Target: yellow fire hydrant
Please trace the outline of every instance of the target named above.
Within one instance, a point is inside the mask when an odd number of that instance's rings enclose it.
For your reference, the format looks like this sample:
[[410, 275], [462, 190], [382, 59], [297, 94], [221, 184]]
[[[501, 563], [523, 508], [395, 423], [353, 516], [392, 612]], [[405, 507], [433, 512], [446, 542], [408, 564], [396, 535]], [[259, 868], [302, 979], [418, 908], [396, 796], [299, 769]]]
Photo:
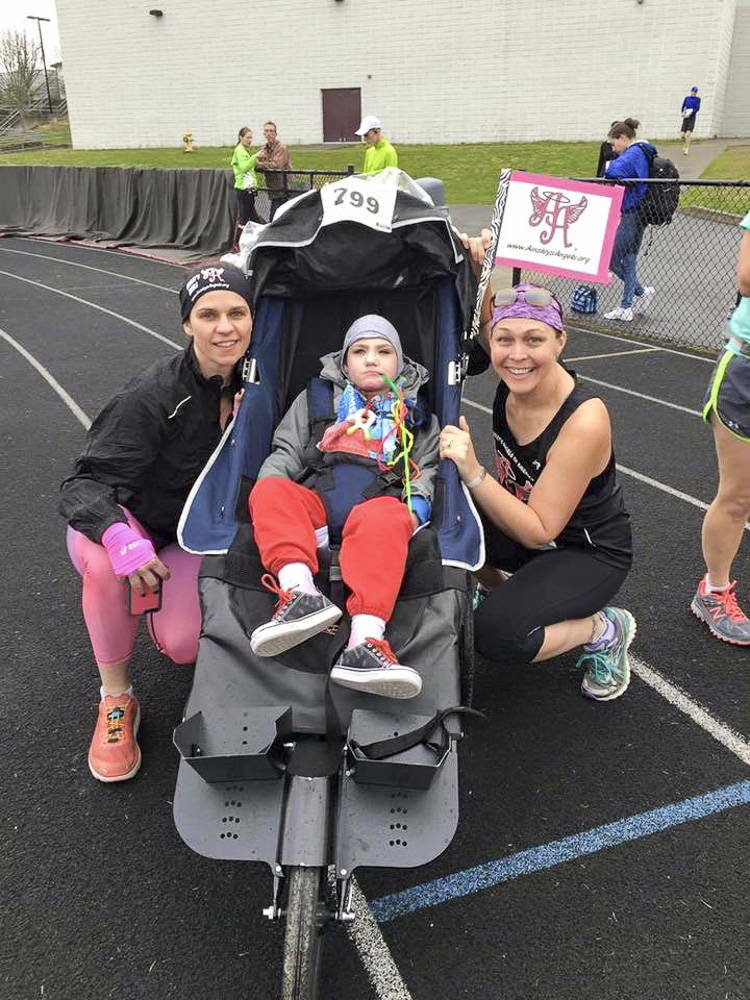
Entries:
[[183, 141], [185, 144], [184, 152], [193, 152], [193, 133], [187, 130], [183, 136]]

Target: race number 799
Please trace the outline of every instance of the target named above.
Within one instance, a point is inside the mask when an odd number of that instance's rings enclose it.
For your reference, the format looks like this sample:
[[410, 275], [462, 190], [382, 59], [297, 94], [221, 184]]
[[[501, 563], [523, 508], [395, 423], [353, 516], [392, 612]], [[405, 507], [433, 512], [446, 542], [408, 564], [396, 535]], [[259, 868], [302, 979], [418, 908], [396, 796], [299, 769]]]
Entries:
[[333, 188], [336, 195], [334, 204], [338, 206], [344, 204], [348, 195], [348, 200], [353, 207], [357, 209], [365, 208], [373, 214], [377, 214], [380, 209], [379, 201], [373, 196], [363, 196], [361, 192], [342, 187]]

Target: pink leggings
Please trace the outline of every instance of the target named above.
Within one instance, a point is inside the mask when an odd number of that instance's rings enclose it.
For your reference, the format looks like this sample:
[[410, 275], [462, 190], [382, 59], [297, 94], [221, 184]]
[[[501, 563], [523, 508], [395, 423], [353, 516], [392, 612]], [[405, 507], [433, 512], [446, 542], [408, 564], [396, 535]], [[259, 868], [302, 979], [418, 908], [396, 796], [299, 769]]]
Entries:
[[[106, 549], [69, 527], [67, 535], [68, 552], [75, 568], [82, 577], [83, 587], [82, 603], [84, 618], [97, 663], [101, 666], [110, 666], [128, 660], [134, 650], [139, 618], [129, 614], [127, 608], [128, 580], [115, 577]], [[192, 663], [196, 660], [201, 620], [197, 582], [201, 556], [186, 553], [175, 542], [159, 550], [158, 557], [170, 569], [171, 577], [163, 584], [162, 609], [147, 616], [148, 630], [157, 648], [176, 663]], [[128, 511], [124, 510], [131, 527], [143, 537], [149, 537], [148, 533]]]

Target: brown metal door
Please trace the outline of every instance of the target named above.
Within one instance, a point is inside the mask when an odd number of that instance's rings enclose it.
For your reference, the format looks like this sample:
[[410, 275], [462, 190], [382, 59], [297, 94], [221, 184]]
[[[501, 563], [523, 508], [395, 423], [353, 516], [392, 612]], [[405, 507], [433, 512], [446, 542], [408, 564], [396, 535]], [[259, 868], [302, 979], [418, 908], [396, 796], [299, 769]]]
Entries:
[[323, 116], [323, 142], [358, 141], [355, 132], [361, 120], [361, 93], [360, 88], [321, 89]]

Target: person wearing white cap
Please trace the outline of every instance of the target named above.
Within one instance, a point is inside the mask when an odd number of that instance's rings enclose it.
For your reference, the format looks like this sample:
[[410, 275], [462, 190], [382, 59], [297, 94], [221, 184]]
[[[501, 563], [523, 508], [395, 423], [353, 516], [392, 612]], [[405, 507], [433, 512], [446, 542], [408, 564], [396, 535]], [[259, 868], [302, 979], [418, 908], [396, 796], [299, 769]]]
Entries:
[[375, 115], [366, 115], [362, 120], [355, 134], [363, 138], [368, 146], [365, 155], [363, 173], [373, 173], [388, 167], [398, 167], [398, 153], [391, 143], [382, 136], [382, 122]]

